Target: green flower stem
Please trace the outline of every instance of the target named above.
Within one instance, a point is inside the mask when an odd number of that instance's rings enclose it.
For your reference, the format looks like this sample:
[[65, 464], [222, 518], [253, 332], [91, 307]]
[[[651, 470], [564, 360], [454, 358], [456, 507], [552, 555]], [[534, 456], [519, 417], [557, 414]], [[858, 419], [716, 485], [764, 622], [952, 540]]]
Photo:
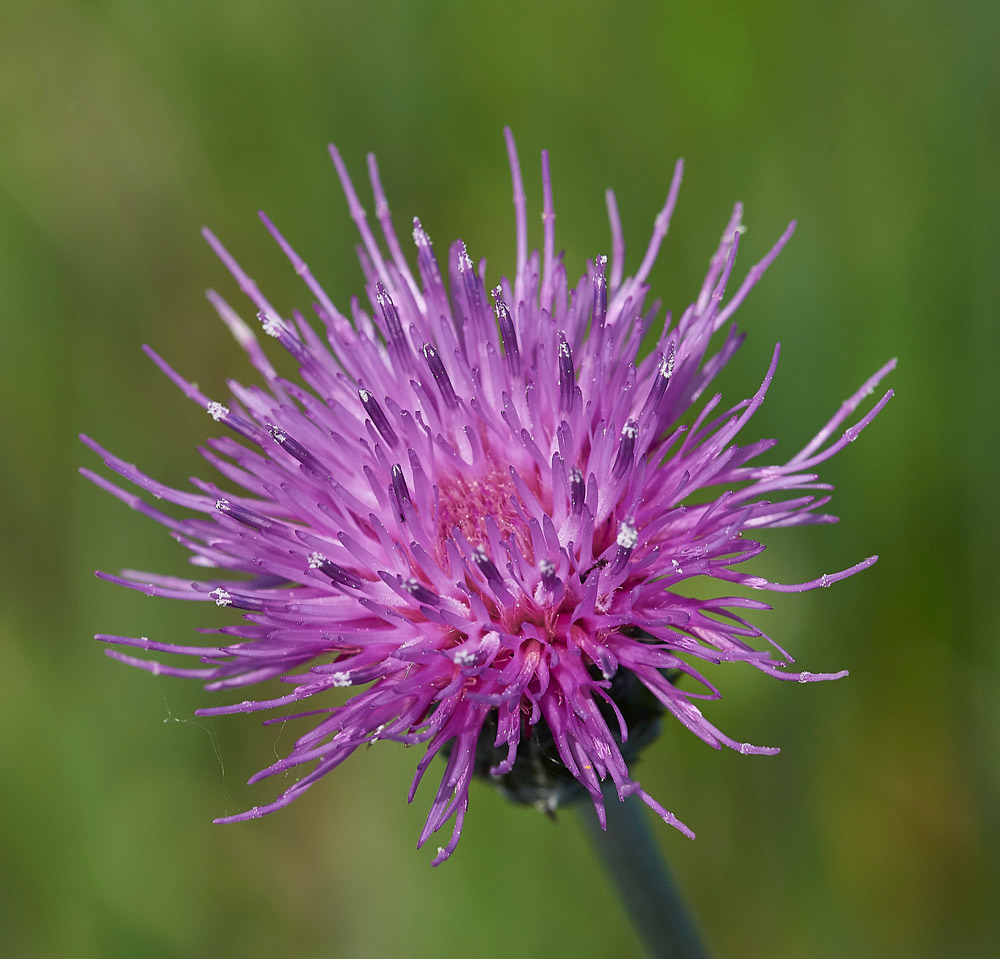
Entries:
[[645, 806], [637, 796], [631, 796], [623, 804], [611, 789], [606, 795], [607, 831], [601, 830], [590, 803], [581, 803], [579, 809], [594, 846], [638, 933], [654, 959], [706, 959], [708, 954], [691, 915], [660, 851]]

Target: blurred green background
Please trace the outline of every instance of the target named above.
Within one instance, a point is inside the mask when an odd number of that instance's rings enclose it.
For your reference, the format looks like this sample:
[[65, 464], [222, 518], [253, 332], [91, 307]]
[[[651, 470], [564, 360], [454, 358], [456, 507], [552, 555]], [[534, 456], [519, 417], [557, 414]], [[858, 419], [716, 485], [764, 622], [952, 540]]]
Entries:
[[755, 389], [776, 339], [785, 347], [777, 381], [753, 428], [791, 455], [875, 367], [897, 354], [896, 398], [864, 437], [824, 469], [837, 488], [838, 527], [777, 532], [757, 569], [780, 580], [808, 579], [878, 551], [883, 560], [863, 576], [806, 596], [780, 596], [762, 623], [810, 671], [850, 668], [849, 680], [812, 687], [776, 683], [735, 666], [709, 672], [727, 697], [707, 713], [735, 738], [784, 747], [774, 759], [718, 753], [671, 725], [638, 766], [644, 785], [700, 834], [692, 843], [665, 826], [656, 833], [721, 956], [993, 956], [997, 947], [1000, 654], [991, 598], [996, 539], [1000, 83], [996, 2], [750, 2], [505, 4], [6, 0], [0, 18], [0, 398], [4, 407], [0, 728], [0, 953], [10, 956], [639, 956], [642, 952], [571, 811], [554, 824], [477, 786], [459, 852], [440, 870], [413, 848], [431, 793], [404, 802], [415, 754], [387, 745], [361, 754], [289, 809], [259, 822], [219, 828], [210, 819], [272, 798], [275, 785], [243, 786], [292, 736], [244, 717], [192, 720], [192, 710], [212, 699], [195, 684], [131, 671], [106, 659], [90, 636], [99, 630], [191, 642], [193, 628], [223, 612], [146, 598], [96, 581], [92, 568], [183, 571], [184, 555], [167, 534], [76, 476], [77, 465], [99, 465], [74, 437], [83, 430], [156, 476], [175, 483], [208, 471], [194, 450], [212, 424], [141, 356], [146, 341], [215, 396], [228, 376], [251, 378], [241, 353], [202, 296], [206, 286], [240, 297], [197, 233], [210, 223], [282, 310], [311, 301], [255, 217], [265, 207], [343, 307], [363, 288], [352, 226], [324, 145], [336, 140], [361, 187], [366, 151], [376, 151], [398, 225], [417, 213], [442, 252], [460, 234], [497, 276], [513, 264], [513, 224], [502, 125], [515, 128], [532, 211], [540, 210], [538, 151], [551, 150], [559, 242], [573, 271], [609, 245], [602, 191], [616, 187], [634, 271], [679, 155], [688, 173], [653, 288], [677, 312], [694, 296], [734, 200], [744, 199], [749, 230], [735, 273], [741, 277], [793, 217], [799, 232], [739, 314], [750, 339], [720, 384], [733, 401]]

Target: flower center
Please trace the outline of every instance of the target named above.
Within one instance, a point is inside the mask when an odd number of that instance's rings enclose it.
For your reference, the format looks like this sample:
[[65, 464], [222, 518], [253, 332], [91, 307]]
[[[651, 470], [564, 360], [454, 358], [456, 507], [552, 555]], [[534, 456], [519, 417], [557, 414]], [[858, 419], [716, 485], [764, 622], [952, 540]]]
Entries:
[[439, 483], [437, 532], [439, 559], [445, 559], [445, 545], [456, 526], [473, 546], [486, 545], [488, 541], [487, 517], [492, 517], [503, 538], [513, 536], [521, 552], [529, 562], [533, 561], [530, 538], [526, 525], [515, 505], [520, 499], [508, 472], [500, 468], [491, 460], [487, 469], [475, 476], [454, 474]]

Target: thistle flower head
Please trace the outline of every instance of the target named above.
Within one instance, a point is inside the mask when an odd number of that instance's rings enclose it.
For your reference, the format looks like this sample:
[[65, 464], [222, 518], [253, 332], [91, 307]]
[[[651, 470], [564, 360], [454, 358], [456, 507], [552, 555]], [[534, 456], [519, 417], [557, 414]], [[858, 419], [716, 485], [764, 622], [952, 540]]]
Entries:
[[[730, 584], [787, 593], [825, 586], [873, 564], [875, 556], [835, 574], [788, 586], [744, 572], [744, 563], [762, 553], [758, 529], [834, 521], [821, 511], [830, 493], [814, 471], [872, 421], [891, 393], [845, 430], [844, 426], [893, 364], [881, 368], [793, 458], [767, 461], [773, 441], [738, 442], [774, 377], [778, 350], [754, 395], [727, 409], [705, 389], [743, 341], [732, 315], [792, 234], [792, 225], [727, 298], [743, 213], [735, 207], [696, 298], [676, 321], [647, 305], [647, 280], [678, 198], [680, 162], [636, 274], [624, 276], [624, 244], [613, 193], [607, 198], [612, 237], [610, 256], [597, 255], [574, 283], [556, 252], [548, 156], [542, 153], [543, 250], [528, 252], [526, 200], [513, 139], [507, 130], [516, 217], [516, 261], [513, 276], [494, 281], [458, 240], [440, 262], [419, 220], [413, 220], [416, 272], [398, 242], [373, 156], [368, 158], [380, 238], [370, 225], [338, 151], [330, 150], [360, 236], [367, 295], [344, 315], [266, 215], [265, 225], [311, 292], [313, 317], [280, 314], [211, 232], [204, 235], [249, 300], [261, 330], [291, 353], [302, 380], [280, 377], [248, 323], [213, 291], [208, 297], [259, 374], [259, 386], [232, 385], [229, 397], [208, 397], [148, 348], [152, 360], [226, 432], [209, 440], [205, 456], [225, 482], [196, 482], [193, 492], [169, 488], [87, 439], [112, 471], [178, 511], [169, 512], [87, 470], [87, 477], [163, 526], [190, 551], [198, 579], [129, 572], [101, 577], [149, 594], [217, 604], [235, 614], [217, 646], [182, 646], [145, 638], [103, 635], [116, 659], [157, 673], [199, 678], [227, 701], [200, 711], [203, 715], [277, 710], [280, 721], [299, 715], [306, 728], [289, 753], [250, 781], [293, 771], [298, 777], [274, 802], [218, 821], [250, 819], [286, 805], [362, 746], [381, 740], [426, 745], [409, 796], [440, 753], [441, 776], [419, 843], [453, 819], [452, 836], [434, 862], [446, 860], [459, 839], [474, 774], [485, 774], [513, 797], [550, 810], [576, 793], [588, 793], [603, 823], [602, 781], [610, 779], [621, 800], [635, 792], [666, 821], [690, 836], [692, 832], [643, 790], [628, 767], [662, 715], [670, 714], [709, 745], [750, 753], [777, 752], [731, 739], [706, 719], [696, 702], [719, 697], [699, 664], [739, 662], [777, 678], [806, 682], [843, 676], [793, 671], [790, 657], [744, 617], [767, 604], [727, 593]], [[132, 657], [122, 647], [194, 657], [199, 665], [183, 667]], [[245, 698], [244, 688], [278, 678], [289, 691], [273, 698]], [[696, 599], [685, 587], [692, 577], [712, 577], [723, 595]], [[640, 341], [655, 328], [656, 347], [642, 356]]]

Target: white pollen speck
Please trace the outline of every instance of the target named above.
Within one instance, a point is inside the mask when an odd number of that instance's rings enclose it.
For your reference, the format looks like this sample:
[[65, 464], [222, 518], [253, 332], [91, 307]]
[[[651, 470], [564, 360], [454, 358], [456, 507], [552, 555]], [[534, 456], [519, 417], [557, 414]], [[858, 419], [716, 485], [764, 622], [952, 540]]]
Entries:
[[228, 500], [223, 498], [219, 498], [215, 503], [215, 508], [219, 511], [224, 511], [230, 504]]
[[606, 266], [608, 259], [606, 255], [602, 254], [596, 257], [596, 265], [599, 270], [603, 271]]
[[542, 559], [539, 563], [539, 570], [543, 577], [551, 575], [555, 572], [555, 563], [548, 559]]
[[416, 245], [419, 246], [431, 246], [431, 242], [429, 236], [423, 228], [418, 218], [414, 218], [413, 238]]
[[261, 311], [259, 315], [262, 325], [263, 331], [268, 335], [276, 338], [280, 336], [282, 329], [282, 325], [280, 320]]
[[439, 857], [444, 855], [446, 851], [444, 847], [439, 846], [437, 849], [437, 856]]
[[370, 392], [365, 389], [359, 389], [359, 396], [363, 403], [367, 403], [371, 398]]
[[221, 403], [213, 401], [208, 404], [206, 409], [210, 416], [217, 422], [229, 414], [229, 409]]
[[471, 270], [473, 265], [471, 259], [468, 254], [464, 242], [458, 258], [458, 269], [460, 274], [464, 273], [466, 269]]
[[491, 292], [493, 297], [497, 300], [501, 300], [503, 295], [502, 287], [498, 284]]
[[455, 663], [461, 666], [469, 666], [474, 664], [476, 660], [476, 654], [472, 650], [460, 649], [453, 654], [452, 658]]
[[637, 425], [633, 422], [629, 421], [622, 430], [622, 435], [633, 439], [637, 436], [638, 432]]
[[753, 748], [751, 743], [742, 743], [739, 747], [739, 752], [744, 755], [749, 754]]
[[638, 540], [638, 534], [637, 529], [631, 522], [625, 521], [620, 525], [617, 537], [617, 545], [626, 549], [634, 549]]
[[807, 671], [802, 671], [799, 676], [798, 682], [803, 683], [809, 682], [813, 675], [812, 673]]
[[420, 585], [420, 584], [416, 578], [410, 577], [402, 582], [403, 587], [408, 593], [412, 594], [416, 592]]
[[209, 593], [209, 595], [215, 599], [217, 606], [224, 607], [232, 604], [231, 594], [226, 590], [220, 587]]
[[320, 568], [325, 560], [325, 557], [317, 551], [313, 551], [308, 558], [308, 567], [311, 569], [316, 569]]
[[280, 430], [274, 429], [272, 432], [272, 436], [275, 441], [279, 444], [283, 444], [287, 439], [287, 434]]
[[381, 307], [385, 307], [387, 300], [385, 294], [381, 293], [377, 293], [376, 298], [376, 303]]
[[558, 347], [558, 351], [559, 355], [564, 356], [570, 356], [570, 349], [568, 343], [564, 340], [560, 340]]
[[473, 559], [477, 564], [482, 565], [489, 561], [488, 555], [482, 546], [477, 546], [473, 553]]
[[351, 680], [350, 673], [341, 671], [332, 674], [331, 679], [333, 686], [338, 687], [346, 687], [351, 685]]

